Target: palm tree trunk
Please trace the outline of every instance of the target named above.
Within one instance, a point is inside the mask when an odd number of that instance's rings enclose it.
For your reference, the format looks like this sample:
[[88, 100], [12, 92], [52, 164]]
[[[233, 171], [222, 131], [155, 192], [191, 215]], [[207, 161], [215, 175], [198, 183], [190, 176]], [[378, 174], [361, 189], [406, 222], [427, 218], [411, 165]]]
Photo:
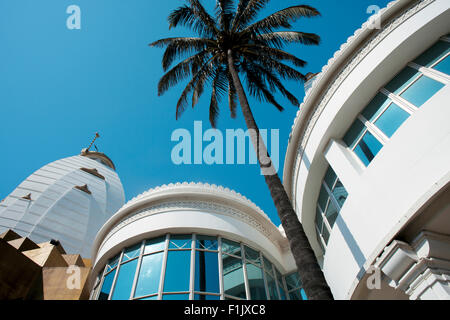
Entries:
[[294, 210], [278, 175], [273, 167], [265, 145], [253, 116], [244, 90], [238, 74], [235, 68], [232, 51], [228, 49], [228, 67], [233, 79], [233, 83], [237, 93], [245, 121], [262, 170], [283, 227], [289, 242], [290, 248], [297, 266], [300, 277], [302, 282], [302, 286], [310, 300], [332, 300], [333, 298], [331, 291], [325, 280], [323, 273], [318, 264], [317, 260], [308, 240], [301, 224]]

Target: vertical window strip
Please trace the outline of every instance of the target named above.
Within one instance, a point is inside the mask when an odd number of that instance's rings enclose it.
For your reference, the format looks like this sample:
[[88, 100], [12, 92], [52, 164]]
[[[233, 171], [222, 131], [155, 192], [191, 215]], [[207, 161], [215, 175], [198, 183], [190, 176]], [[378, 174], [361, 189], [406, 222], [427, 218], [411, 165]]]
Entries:
[[130, 295], [130, 300], [134, 298], [135, 291], [140, 270], [142, 261], [143, 254], [145, 246], [145, 241], [144, 239], [141, 243], [141, 245], [140, 252], [138, 257], [138, 261], [135, 274], [133, 281], [132, 287]]
[[166, 267], [168, 255], [168, 250], [169, 246], [170, 236], [168, 233], [166, 236], [165, 242], [165, 246], [164, 251], [162, 264], [161, 271], [159, 286], [158, 291], [158, 300], [162, 300], [162, 294], [164, 286], [164, 282], [165, 278]]
[[196, 245], [197, 234], [192, 234], [191, 239], [191, 246], [190, 265], [190, 273], [189, 296], [189, 300], [194, 300], [194, 296], [195, 278], [195, 262], [196, 249], [195, 251]]
[[117, 279], [118, 275], [120, 271], [121, 264], [123, 259], [124, 249], [122, 249], [116, 269], [116, 274], [115, 272], [114, 278], [112, 283], [110, 292], [108, 298], [108, 300], [111, 300], [112, 297], [114, 292], [115, 286]]
[[[369, 132], [384, 146], [389, 140], [389, 138], [373, 123], [369, 121], [361, 114], [359, 114], [358, 117], [360, 121], [364, 124]], [[389, 104], [376, 118], [376, 120], [374, 120], [374, 122], [383, 114], [391, 104]], [[359, 140], [355, 147], [360, 141], [363, 137], [363, 135]]]

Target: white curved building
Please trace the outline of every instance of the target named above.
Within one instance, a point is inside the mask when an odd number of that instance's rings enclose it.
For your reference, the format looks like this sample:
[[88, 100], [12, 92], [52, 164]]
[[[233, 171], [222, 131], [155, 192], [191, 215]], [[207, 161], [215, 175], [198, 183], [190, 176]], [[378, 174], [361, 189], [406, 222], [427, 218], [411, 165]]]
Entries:
[[96, 234], [105, 221], [109, 218], [123, 205], [125, 200], [123, 187], [112, 162], [104, 153], [84, 151], [80, 155], [58, 160], [46, 165], [33, 173], [24, 181], [6, 198], [0, 204], [0, 234], [11, 228], [23, 237], [27, 237], [37, 243], [49, 241], [51, 239], [59, 240], [68, 253], [79, 254], [86, 258], [90, 258], [91, 248]]
[[340, 49], [316, 77], [306, 96], [293, 125], [285, 161], [284, 184], [321, 264], [326, 278], [336, 299], [450, 299], [450, 56], [450, 0], [397, 0], [379, 13], [380, 28], [367, 21]]
[[176, 183], [152, 189], [132, 199], [104, 224], [97, 236], [93, 248], [93, 273], [91, 299], [160, 299], [195, 300], [244, 299], [302, 299], [301, 285], [297, 276], [295, 263], [289, 249], [287, 240], [283, 234], [257, 206], [241, 195], [231, 190], [213, 185], [196, 183]]

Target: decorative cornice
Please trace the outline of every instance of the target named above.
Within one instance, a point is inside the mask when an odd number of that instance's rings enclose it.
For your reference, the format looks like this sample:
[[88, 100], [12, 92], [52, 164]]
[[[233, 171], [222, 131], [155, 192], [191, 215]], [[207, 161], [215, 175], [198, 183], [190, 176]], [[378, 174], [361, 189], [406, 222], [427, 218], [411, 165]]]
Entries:
[[[311, 133], [318, 119], [333, 95], [341, 84], [359, 63], [388, 35], [406, 20], [436, 0], [418, 0], [415, 4], [393, 17], [387, 17], [387, 22], [383, 22], [384, 26], [378, 30], [374, 30], [370, 29], [371, 22], [369, 19], [350, 37], [347, 40], [327, 63], [314, 81], [311, 88], [305, 98], [298, 111], [294, 121], [289, 139], [290, 144], [295, 130], [303, 124], [303, 128], [298, 134], [296, 141], [300, 142], [298, 146], [293, 146], [290, 148], [295, 148], [295, 158], [293, 162], [292, 176], [287, 171], [285, 174], [285, 180], [289, 179], [288, 190], [293, 198], [294, 194], [296, 179], [305, 148], [308, 142]], [[340, 59], [351, 52], [357, 46], [358, 42], [364, 42], [364, 44], [348, 58], [345, 58], [345, 63], [341, 66], [337, 65], [338, 72], [330, 78], [329, 74], [335, 66], [335, 64], [342, 63]], [[383, 9], [378, 13], [381, 19], [396, 5], [402, 1], [397, 0], [391, 2]], [[363, 40], [369, 30], [373, 32], [367, 40]], [[308, 106], [314, 110], [310, 110], [309, 114], [305, 114], [304, 110]], [[319, 97], [315, 99], [312, 98], [320, 93]]]
[[269, 239], [284, 252], [288, 246], [286, 239], [265, 213], [260, 208], [247, 198], [241, 194], [228, 188], [206, 183], [184, 182], [159, 186], [142, 193], [128, 201], [113, 217], [108, 220], [98, 233], [95, 241], [93, 254], [96, 255], [106, 242], [109, 239], [117, 232], [124, 227], [140, 219], [164, 212], [181, 210], [206, 211], [213, 213], [232, 217], [249, 225], [260, 232]]
[[263, 222], [245, 213], [230, 206], [204, 201], [187, 201], [169, 201], [157, 204], [138, 211], [124, 218], [110, 230], [99, 248], [100, 251], [104, 243], [105, 243], [117, 232], [126, 226], [139, 220], [153, 215], [160, 214], [165, 212], [182, 210], [207, 211], [212, 213], [219, 214], [235, 218], [246, 223], [263, 234], [279, 247], [281, 248], [279, 241], [281, 232], [276, 238], [277, 229], [272, 225]]

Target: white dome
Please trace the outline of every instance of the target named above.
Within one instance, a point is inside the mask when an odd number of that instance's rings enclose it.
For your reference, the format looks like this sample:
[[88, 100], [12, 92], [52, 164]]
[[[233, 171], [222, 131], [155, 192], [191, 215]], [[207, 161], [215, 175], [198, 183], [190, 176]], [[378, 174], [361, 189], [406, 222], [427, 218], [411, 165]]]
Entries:
[[96, 234], [105, 221], [109, 218], [123, 205], [125, 200], [123, 187], [117, 173], [113, 170], [113, 166], [100, 160], [109, 158], [100, 154], [99, 158], [82, 155], [61, 159], [46, 165], [32, 174], [15, 189], [0, 205], [0, 233], [10, 229], [38, 243], [54, 239], [59, 240], [67, 252], [80, 254], [84, 257], [90, 257], [91, 247]]

